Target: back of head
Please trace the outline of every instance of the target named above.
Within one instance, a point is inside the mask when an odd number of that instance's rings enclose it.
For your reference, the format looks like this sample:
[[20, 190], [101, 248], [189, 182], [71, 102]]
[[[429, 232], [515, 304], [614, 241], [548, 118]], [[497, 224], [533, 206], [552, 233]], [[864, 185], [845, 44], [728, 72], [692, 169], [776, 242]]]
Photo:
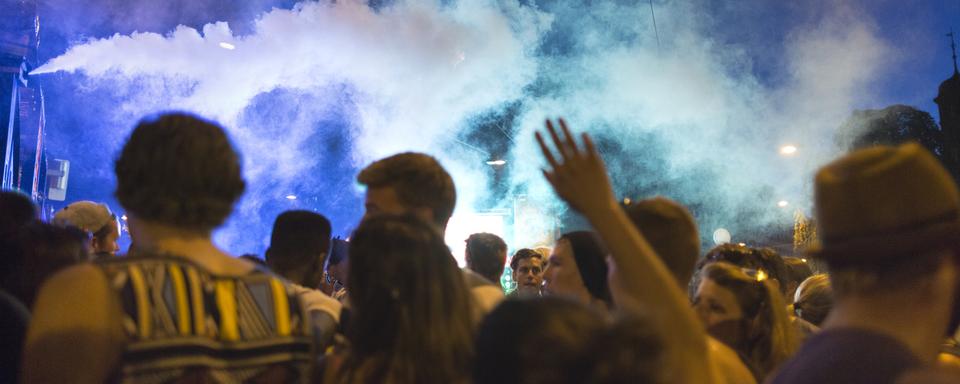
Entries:
[[813, 275], [813, 271], [809, 263], [804, 259], [796, 257], [782, 257], [785, 268], [785, 273], [783, 277], [782, 286], [785, 297], [788, 301], [792, 301], [797, 287], [805, 280]]
[[349, 242], [340, 238], [335, 238], [331, 240], [330, 254], [328, 258], [328, 265], [331, 266], [339, 265], [348, 259], [349, 247]]
[[305, 269], [321, 271], [324, 261], [324, 256], [328, 251], [330, 247], [331, 224], [324, 216], [314, 212], [302, 210], [291, 210], [279, 214], [274, 223], [270, 245], [266, 252], [266, 261], [270, 268], [282, 275], [289, 271]]
[[718, 262], [707, 265], [702, 272], [703, 277], [728, 290], [735, 296], [743, 314], [742, 325], [748, 328], [737, 346], [732, 344], [731, 347], [746, 355], [754, 369], [758, 371], [760, 379], [790, 357], [797, 348], [797, 337], [795, 329], [791, 326], [782, 294], [767, 280], [759, 280], [746, 274], [740, 267], [726, 262]]
[[479, 233], [470, 235], [466, 241], [466, 251], [468, 267], [491, 282], [499, 284], [505, 266], [507, 245], [499, 236], [489, 233]]
[[609, 327], [591, 339], [583, 353], [588, 379], [580, 381], [601, 384], [623, 384], [644, 383], [653, 384], [666, 382], [663, 356], [664, 346], [655, 326], [648, 318], [627, 315], [621, 317]]
[[833, 302], [832, 297], [832, 291], [829, 278], [826, 274], [820, 274], [809, 277], [798, 286], [795, 297], [794, 310], [797, 316], [815, 325], [820, 326], [831, 310]]
[[853, 152], [821, 168], [815, 178], [815, 211], [820, 242], [809, 249], [809, 257], [825, 261], [829, 269], [832, 288], [839, 297], [864, 294], [871, 295], [895, 292], [901, 294], [914, 292], [938, 269], [942, 259], [960, 244], [960, 193], [951, 175], [933, 155], [917, 143], [909, 143], [896, 147], [878, 146]]
[[511, 298], [502, 303], [483, 320], [478, 333], [476, 345], [477, 355], [473, 371], [473, 379], [475, 384], [496, 383], [598, 383], [602, 384], [633, 383], [660, 383], [661, 379], [663, 347], [653, 325], [646, 318], [632, 316], [620, 318], [612, 324], [598, 311], [581, 303], [564, 298], [547, 296], [542, 297]]
[[0, 241], [15, 236], [19, 229], [30, 222], [38, 219], [38, 213], [36, 208], [28, 196], [16, 191], [0, 191], [0, 225]]
[[591, 308], [571, 300], [555, 297], [507, 299], [487, 315], [480, 326], [476, 342], [476, 358], [473, 371], [473, 379], [475, 384], [500, 383], [506, 384], [515, 383], [536, 384], [578, 382], [577, 378], [584, 378], [581, 366], [583, 353], [594, 337], [598, 335], [605, 325], [603, 317]]
[[43, 282], [57, 272], [74, 264], [86, 261], [89, 257], [85, 244], [86, 238], [85, 234], [75, 227], [60, 227], [38, 221], [24, 226], [19, 232], [16, 243], [16, 249], [14, 257], [15, 270], [9, 271], [2, 276], [2, 288], [17, 297], [28, 307], [32, 307], [33, 302]]
[[445, 228], [453, 212], [456, 202], [456, 192], [453, 179], [436, 159], [427, 154], [408, 152], [395, 155], [376, 161], [361, 171], [357, 178], [358, 182], [370, 188], [393, 188], [401, 203], [413, 207], [429, 208], [432, 212], [434, 224], [441, 228]]
[[682, 205], [664, 197], [657, 197], [650, 199], [638, 201], [624, 208], [633, 223], [639, 229], [661, 259], [677, 280], [681, 287], [685, 287], [691, 280], [700, 250], [700, 243], [697, 225], [689, 211]]
[[[468, 364], [472, 356], [472, 316], [469, 293], [455, 261], [436, 227], [413, 216], [375, 215], [364, 220], [352, 235], [349, 251], [350, 265], [347, 286], [353, 311], [346, 331], [351, 344], [344, 367], [346, 375], [369, 382], [455, 382], [468, 374]], [[358, 372], [362, 366], [365, 372]]]
[[608, 266], [606, 262], [607, 251], [594, 232], [587, 231], [577, 231], [564, 234], [559, 238], [569, 241], [573, 252], [574, 259], [584, 284], [592, 297], [603, 302], [612, 307], [613, 301], [608, 284]]
[[782, 257], [785, 267], [785, 274], [784, 279], [787, 284], [793, 284], [798, 285], [813, 275], [813, 271], [809, 264], [806, 260], [796, 257]]
[[725, 262], [742, 268], [756, 270], [762, 269], [763, 265], [755, 249], [745, 246], [731, 243], [727, 243], [716, 246], [707, 252], [703, 258], [698, 262], [697, 269], [699, 270], [703, 268], [707, 265], [716, 262]]
[[241, 175], [240, 159], [222, 128], [215, 123], [191, 115], [180, 113], [170, 113], [142, 120], [131, 134], [115, 164], [117, 180], [116, 197], [124, 208], [138, 219], [191, 231], [206, 233], [222, 224], [231, 212], [234, 203], [244, 191], [245, 185]]

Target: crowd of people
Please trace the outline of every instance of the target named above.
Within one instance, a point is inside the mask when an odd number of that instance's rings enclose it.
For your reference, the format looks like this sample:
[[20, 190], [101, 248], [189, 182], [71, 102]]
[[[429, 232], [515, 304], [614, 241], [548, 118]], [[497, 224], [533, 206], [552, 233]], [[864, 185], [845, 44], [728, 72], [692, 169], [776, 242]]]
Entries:
[[[6, 347], [0, 353], [0, 381], [30, 383], [381, 383], [960, 383], [957, 333], [960, 322], [960, 193], [950, 174], [922, 146], [876, 147], [850, 153], [823, 167], [815, 176], [815, 209], [820, 241], [803, 254], [787, 258], [770, 249], [724, 243], [702, 255], [697, 223], [685, 206], [662, 196], [622, 205], [615, 196], [600, 154], [587, 133], [576, 137], [563, 120], [551, 121], [536, 135], [545, 163], [544, 175], [559, 198], [583, 216], [593, 230], [565, 232], [548, 248], [508, 243], [492, 233], [474, 233], [463, 243], [466, 268], [460, 269], [443, 237], [456, 202], [455, 182], [436, 159], [424, 153], [402, 153], [373, 162], [356, 177], [365, 188], [365, 214], [348, 241], [331, 237], [331, 223], [320, 212], [289, 210], [276, 217], [266, 255], [230, 255], [213, 244], [211, 235], [230, 215], [245, 186], [237, 151], [219, 124], [190, 114], [168, 113], [143, 119], [129, 136], [115, 163], [116, 197], [125, 212], [131, 246], [122, 253], [116, 242], [122, 233], [118, 219], [106, 205], [87, 201], [69, 203], [46, 224], [29, 198], [12, 190], [0, 193], [0, 337]], [[513, 280], [513, 291], [504, 292], [503, 276]]]

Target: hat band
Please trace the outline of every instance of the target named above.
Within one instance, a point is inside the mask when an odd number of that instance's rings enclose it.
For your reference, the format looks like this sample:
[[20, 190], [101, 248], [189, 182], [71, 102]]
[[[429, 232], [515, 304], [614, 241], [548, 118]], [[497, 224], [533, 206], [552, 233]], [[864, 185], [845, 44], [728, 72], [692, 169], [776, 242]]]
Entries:
[[954, 209], [943, 214], [927, 219], [917, 221], [904, 225], [883, 231], [852, 236], [832, 237], [823, 237], [823, 244], [832, 243], [840, 243], [849, 241], [866, 236], [871, 237], [899, 234], [899, 233], [908, 232], [924, 228], [930, 226], [960, 220], [960, 210]]

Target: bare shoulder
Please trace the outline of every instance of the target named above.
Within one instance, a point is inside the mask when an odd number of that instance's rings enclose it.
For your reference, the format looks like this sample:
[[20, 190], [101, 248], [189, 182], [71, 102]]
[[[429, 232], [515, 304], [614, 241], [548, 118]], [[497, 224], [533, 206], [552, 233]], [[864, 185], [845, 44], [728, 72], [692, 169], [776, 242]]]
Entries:
[[707, 337], [710, 364], [715, 373], [714, 377], [718, 378], [719, 383], [735, 384], [739, 383], [752, 384], [757, 383], [752, 374], [734, 350], [721, 342], [711, 337]]
[[36, 301], [24, 349], [22, 370], [26, 382], [63, 382], [86, 383], [102, 382], [107, 378], [123, 347], [124, 335], [120, 321], [120, 308], [118, 300], [112, 294], [105, 274], [96, 265], [84, 264], [71, 267], [54, 275], [44, 283]]

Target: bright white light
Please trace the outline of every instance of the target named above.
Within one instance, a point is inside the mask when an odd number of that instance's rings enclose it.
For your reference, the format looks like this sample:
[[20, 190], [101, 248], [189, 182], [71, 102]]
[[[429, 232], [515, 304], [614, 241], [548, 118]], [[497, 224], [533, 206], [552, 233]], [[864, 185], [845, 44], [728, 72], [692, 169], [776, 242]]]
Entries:
[[285, 198], [289, 200], [296, 200], [297, 198], [297, 196], [293, 194], [290, 194], [285, 196]]
[[472, 234], [485, 232], [494, 234], [502, 238], [509, 243], [512, 240], [506, 237], [506, 215], [499, 213], [481, 213], [469, 212], [471, 213], [456, 214], [451, 218], [445, 232], [445, 241], [454, 257], [457, 261], [461, 268], [466, 266], [464, 254], [465, 248], [465, 240]]
[[777, 206], [783, 208], [788, 206], [789, 204], [790, 203], [784, 200], [782, 200], [777, 203]]
[[794, 154], [796, 153], [798, 149], [796, 146], [790, 145], [785, 145], [780, 148], [780, 153], [783, 155], [789, 156]]
[[220, 42], [219, 45], [222, 48], [229, 50], [233, 50], [236, 48], [233, 44], [225, 42]]
[[742, 243], [738, 243], [739, 246], [744, 247], [746, 246], [746, 243], [740, 242]]
[[501, 166], [506, 164], [507, 163], [505, 160], [499, 159], [501, 160], [494, 160], [486, 161], [487, 166], [488, 165], [495, 166]]
[[727, 229], [723, 228], [718, 228], [720, 229], [715, 230], [713, 234], [713, 242], [717, 245], [728, 243], [731, 241], [731, 234]]
[[123, 221], [127, 221], [128, 219], [127, 215], [122, 215], [121, 218]]

